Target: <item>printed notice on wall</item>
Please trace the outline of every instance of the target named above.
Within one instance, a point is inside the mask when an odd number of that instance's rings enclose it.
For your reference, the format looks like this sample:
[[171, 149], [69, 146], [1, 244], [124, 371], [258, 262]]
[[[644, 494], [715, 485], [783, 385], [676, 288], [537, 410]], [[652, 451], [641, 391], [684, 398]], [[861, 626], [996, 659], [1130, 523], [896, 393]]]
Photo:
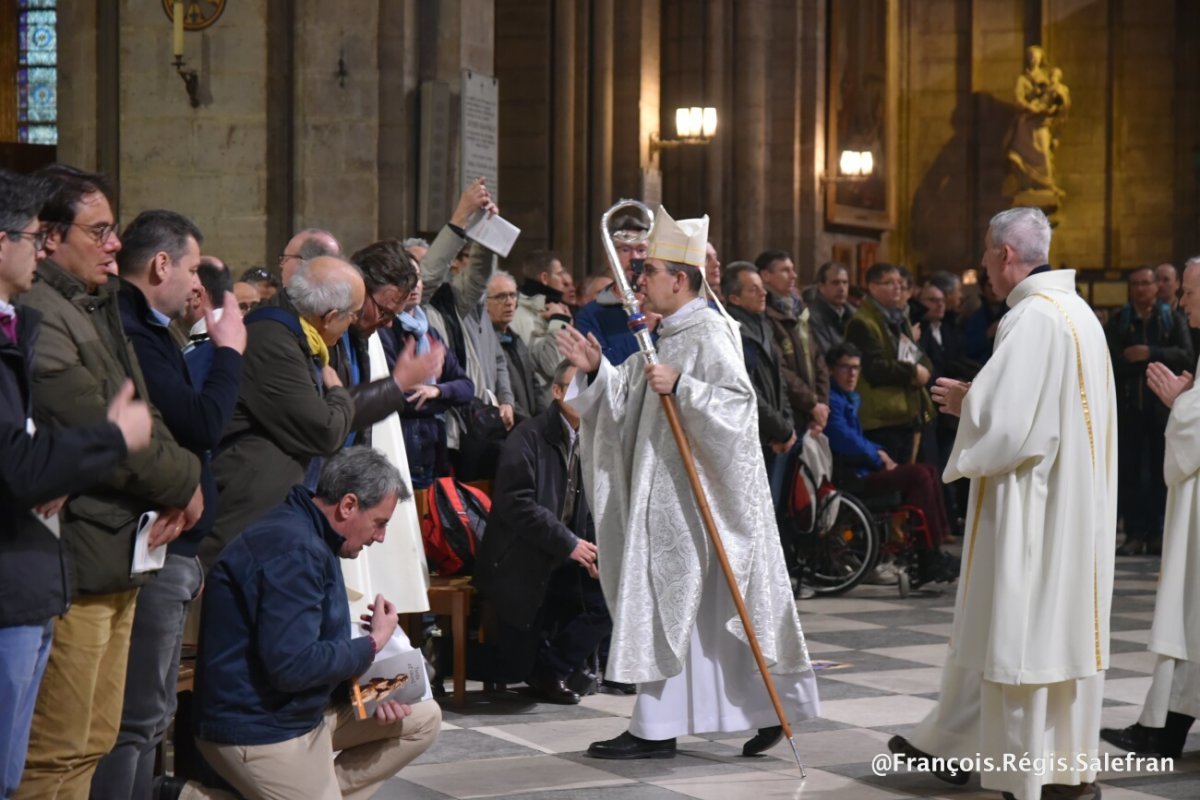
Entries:
[[465, 188], [478, 177], [485, 177], [493, 199], [498, 199], [498, 79], [468, 70], [464, 70], [461, 97], [461, 152], [460, 190]]

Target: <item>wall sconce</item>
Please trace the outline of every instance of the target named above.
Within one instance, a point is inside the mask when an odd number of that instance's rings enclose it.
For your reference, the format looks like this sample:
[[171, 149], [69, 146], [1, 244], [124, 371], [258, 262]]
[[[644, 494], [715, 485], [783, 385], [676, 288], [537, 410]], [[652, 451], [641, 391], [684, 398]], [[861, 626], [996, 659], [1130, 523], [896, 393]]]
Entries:
[[718, 125], [717, 110], [713, 107], [682, 107], [675, 110], [676, 137], [671, 139], [660, 139], [657, 133], [651, 133], [650, 142], [650, 150], [651, 158], [659, 150], [685, 145], [699, 145], [708, 144], [714, 136]]
[[866, 178], [873, 174], [873, 154], [869, 151], [854, 151], [846, 150], [841, 153], [839, 161], [839, 170], [842, 176]]
[[822, 175], [821, 179], [822, 183], [837, 182], [856, 182], [865, 180], [873, 175], [874, 167], [874, 160], [872, 151], [861, 151], [843, 150], [840, 155], [838, 163], [838, 175], [833, 177]]

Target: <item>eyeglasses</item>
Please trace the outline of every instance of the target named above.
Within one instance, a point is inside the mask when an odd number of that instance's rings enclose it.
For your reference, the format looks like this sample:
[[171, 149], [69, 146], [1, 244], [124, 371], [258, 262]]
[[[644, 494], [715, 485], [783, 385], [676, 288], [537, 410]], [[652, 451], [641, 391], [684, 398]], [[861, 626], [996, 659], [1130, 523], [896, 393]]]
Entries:
[[29, 237], [33, 243], [35, 250], [42, 250], [48, 235], [46, 231], [40, 230], [35, 232], [15, 231], [4, 231], [10, 238], [19, 239]]
[[115, 223], [102, 223], [91, 225], [86, 225], [78, 223], [70, 223], [71, 226], [77, 227], [86, 232], [95, 243], [99, 245], [104, 243], [111, 237], [117, 233], [119, 226]]
[[518, 299], [518, 292], [508, 292], [488, 296], [488, 300], [504, 303], [511, 302], [516, 302]]
[[377, 315], [381, 322], [387, 322], [392, 320], [402, 313], [402, 309], [398, 309], [390, 307], [381, 303], [375, 298], [373, 294], [366, 295], [374, 307]]
[[278, 264], [281, 265], [288, 259], [301, 259], [301, 256], [297, 254], [293, 254], [283, 253], [278, 258]]
[[246, 313], [258, 307], [259, 303], [257, 302], [239, 302], [238, 305], [239, 309], [244, 313]]

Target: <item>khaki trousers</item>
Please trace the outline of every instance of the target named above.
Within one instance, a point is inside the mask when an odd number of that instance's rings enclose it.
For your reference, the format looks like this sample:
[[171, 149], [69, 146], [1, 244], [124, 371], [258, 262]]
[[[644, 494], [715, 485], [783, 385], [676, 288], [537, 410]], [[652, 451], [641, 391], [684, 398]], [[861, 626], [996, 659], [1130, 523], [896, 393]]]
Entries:
[[[348, 704], [329, 707], [321, 724], [303, 736], [270, 745], [244, 746], [197, 741], [198, 748], [210, 765], [248, 800], [290, 800], [297, 797], [315, 800], [366, 800], [374, 795], [381, 785], [426, 750], [434, 741], [440, 729], [441, 709], [431, 700], [412, 705], [412, 714], [399, 722], [383, 725], [372, 719], [358, 721]], [[229, 797], [225, 792], [207, 791], [190, 782], [180, 798], [186, 800]]]
[[114, 594], [78, 597], [62, 619], [56, 622], [53, 641], [34, 710], [25, 770], [13, 800], [87, 800], [96, 763], [114, 746], [121, 721], [126, 670], [137, 590]]

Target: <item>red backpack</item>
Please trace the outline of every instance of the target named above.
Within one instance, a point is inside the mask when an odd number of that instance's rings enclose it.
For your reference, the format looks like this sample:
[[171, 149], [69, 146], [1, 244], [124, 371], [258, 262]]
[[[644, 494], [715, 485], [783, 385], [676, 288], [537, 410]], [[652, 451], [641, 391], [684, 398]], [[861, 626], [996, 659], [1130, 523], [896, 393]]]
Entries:
[[451, 477], [444, 477], [436, 480], [429, 488], [429, 505], [421, 524], [424, 549], [431, 568], [442, 576], [469, 575], [473, 569], [477, 547], [484, 534], [491, 504], [489, 496], [479, 489], [463, 484]]

